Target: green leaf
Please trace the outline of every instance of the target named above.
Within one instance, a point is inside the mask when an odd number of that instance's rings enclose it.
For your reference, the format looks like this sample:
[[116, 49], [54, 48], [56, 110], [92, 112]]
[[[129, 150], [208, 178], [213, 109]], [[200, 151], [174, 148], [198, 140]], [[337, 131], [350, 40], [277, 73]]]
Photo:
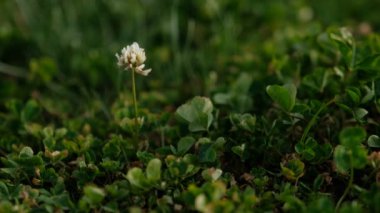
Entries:
[[316, 70], [310, 74], [305, 76], [302, 80], [302, 83], [307, 86], [321, 93], [323, 92], [328, 82], [330, 76], [330, 72], [329, 72], [325, 69], [318, 69]]
[[231, 114], [230, 116], [230, 120], [233, 125], [237, 127], [252, 133], [254, 131], [256, 123], [256, 116], [252, 116], [251, 114], [246, 113], [244, 114]]
[[53, 183], [55, 184], [54, 188], [56, 188], [53, 190], [62, 191], [64, 190], [64, 183], [62, 181], [64, 180], [61, 180], [58, 184], [57, 182], [59, 177], [55, 170], [52, 168], [47, 168], [49, 169], [43, 168], [40, 170], [41, 180], [44, 181], [46, 183]]
[[347, 171], [350, 167], [350, 156], [347, 148], [341, 145], [337, 145], [334, 152], [334, 161], [338, 171], [342, 172], [343, 173], [347, 172]]
[[51, 126], [47, 126], [49, 127], [46, 127], [42, 130], [42, 134], [44, 138], [53, 138], [54, 136], [54, 128]]
[[357, 78], [363, 81], [373, 81], [374, 79], [378, 79], [380, 76], [380, 72], [379, 68], [380, 62], [380, 56], [377, 52], [376, 54], [366, 58], [360, 64], [356, 65], [355, 70], [355, 71], [357, 74]]
[[182, 137], [178, 143], [177, 148], [177, 154], [179, 155], [183, 155], [194, 145], [195, 141], [196, 140], [192, 137], [183, 137], [183, 139]]
[[26, 158], [23, 157], [16, 160], [18, 164], [20, 164], [22, 166], [30, 168], [37, 166], [45, 165], [44, 164], [44, 162], [42, 158], [40, 158], [42, 157], [37, 155], [35, 156], [34, 156]]
[[245, 150], [245, 144], [243, 144], [239, 146], [235, 146], [231, 148], [232, 152], [236, 154], [242, 159], [243, 159], [243, 155]]
[[26, 123], [36, 119], [39, 116], [40, 110], [38, 103], [34, 100], [29, 100], [26, 104], [22, 111], [21, 112], [21, 121], [24, 123]]
[[352, 103], [354, 105], [358, 105], [360, 103], [361, 99], [361, 93], [359, 89], [355, 87], [351, 87], [351, 88], [346, 89], [346, 92], [347, 96]]
[[17, 170], [19, 169], [15, 168], [0, 168], [0, 173], [1, 175], [6, 174], [13, 178], [15, 178], [17, 175]]
[[309, 161], [313, 160], [314, 159], [316, 155], [313, 149], [309, 148], [305, 149], [302, 153], [302, 157]]
[[147, 179], [152, 183], [156, 183], [160, 180], [161, 176], [161, 167], [162, 165], [161, 160], [156, 158], [157, 159], [154, 159], [150, 160], [147, 166], [146, 171]]
[[289, 196], [284, 196], [284, 202], [285, 202], [282, 208], [284, 211], [285, 212], [295, 212], [299, 211], [301, 212], [305, 212], [305, 205], [303, 201], [298, 198], [294, 196], [291, 196], [287, 195]]
[[29, 64], [30, 69], [31, 77], [33, 80], [37, 80], [41, 79], [44, 83], [49, 83], [52, 79], [57, 72], [58, 74], [58, 69], [56, 64], [52, 58], [44, 57], [42, 58], [36, 59], [32, 59]]
[[[332, 201], [327, 197], [322, 197], [312, 201], [311, 202], [307, 208], [306, 212], [313, 213], [317, 213], [321, 212], [328, 213], [334, 213], [334, 205]], [[321, 177], [323, 176], [319, 176], [317, 177]]]
[[339, 136], [342, 146], [337, 146], [335, 150], [334, 157], [338, 170], [343, 172], [350, 168], [351, 164], [354, 168], [359, 169], [363, 168], [367, 163], [367, 152], [365, 148], [360, 143], [365, 140], [366, 136], [365, 130], [361, 127], [349, 127], [342, 130]]
[[65, 128], [58, 128], [60, 129], [56, 129], [55, 132], [55, 137], [56, 139], [60, 139], [64, 137], [68, 132], [69, 131]]
[[24, 146], [20, 152], [19, 157], [22, 158], [28, 158], [33, 157], [34, 152], [33, 151], [30, 147], [26, 146], [25, 148]]
[[213, 168], [206, 168], [208, 169], [203, 170], [201, 174], [203, 178], [207, 181], [213, 181], [211, 182], [215, 181], [222, 175], [223, 171], [221, 169], [217, 169], [212, 167]]
[[282, 174], [288, 179], [291, 180], [296, 180], [303, 176], [304, 172], [304, 168], [305, 166], [303, 162], [298, 159], [293, 159], [281, 165]]
[[374, 87], [370, 88], [368, 86], [364, 86], [363, 89], [365, 90], [365, 94], [364, 97], [362, 97], [361, 103], [363, 104], [367, 103], [372, 100], [373, 100], [373, 99], [375, 96], [375, 91]]
[[251, 109], [252, 105], [252, 99], [250, 95], [249, 94], [249, 90], [251, 86], [253, 79], [252, 75], [247, 73], [241, 73], [236, 81], [232, 82], [232, 84], [229, 88], [227, 92], [221, 93], [217, 93], [213, 96], [213, 100], [218, 104], [222, 105], [226, 105], [230, 107], [230, 110], [240, 112], [245, 112]]
[[325, 177], [321, 174], [318, 174], [316, 178], [314, 179], [313, 184], [313, 190], [320, 190], [321, 187], [325, 181]]
[[213, 143], [213, 145], [212, 145], [215, 150], [219, 150], [223, 151], [224, 149], [224, 145], [226, 142], [225, 138], [221, 137], [218, 137]]
[[104, 159], [103, 160], [100, 164], [102, 167], [108, 171], [109, 171], [113, 172], [118, 170], [119, 168], [120, 170], [120, 161], [109, 160], [108, 158]]
[[200, 167], [196, 166], [196, 165], [198, 161], [199, 157], [189, 154], [184, 155], [186, 156], [180, 157], [176, 157], [172, 155], [168, 155], [165, 160], [169, 173], [170, 171], [170, 176], [175, 177], [183, 178], [188, 177], [193, 175], [199, 171]]
[[9, 191], [8, 188], [4, 182], [0, 181], [0, 198], [3, 199], [8, 199], [9, 195]]
[[121, 151], [119, 143], [115, 140], [111, 140], [103, 146], [102, 151], [105, 157], [108, 157], [113, 159], [116, 158], [120, 155]]
[[80, 152], [80, 148], [78, 143], [71, 141], [67, 140], [63, 140], [63, 146], [71, 152], [78, 153]]
[[232, 84], [231, 88], [231, 92], [232, 92], [236, 94], [243, 94], [248, 92], [253, 80], [252, 75], [247, 73], [241, 73], [237, 80]]
[[148, 187], [147, 181], [145, 176], [144, 175], [143, 171], [139, 168], [135, 167], [135, 168], [130, 169], [127, 174], [127, 178], [130, 183], [134, 186], [141, 189], [147, 189]]
[[206, 143], [208, 144], [203, 144], [200, 149], [199, 156], [200, 161], [203, 162], [214, 162], [216, 160], [217, 154], [213, 147], [211, 143]]
[[218, 93], [213, 96], [213, 100], [214, 100], [216, 104], [226, 104], [230, 103], [230, 101], [233, 95], [229, 94], [222, 93]]
[[302, 158], [308, 161], [312, 161], [314, 163], [320, 162], [324, 160], [329, 158], [332, 152], [332, 149], [330, 144], [329, 143], [319, 144], [314, 138], [310, 137], [308, 137], [304, 143], [298, 142], [295, 147], [296, 152], [300, 154]]
[[354, 168], [356, 169], [360, 169], [364, 168], [367, 164], [368, 161], [367, 156], [367, 151], [363, 146], [359, 146], [351, 150], [352, 154], [352, 163]]
[[312, 137], [308, 137], [305, 143], [305, 147], [311, 149], [313, 149], [317, 147], [318, 145], [317, 141], [313, 138]]
[[268, 94], [272, 99], [274, 101], [278, 104], [285, 110], [287, 111], [291, 111], [294, 107], [296, 98], [297, 90], [296, 86], [293, 84], [286, 84], [282, 86], [278, 85], [271, 85], [267, 86], [266, 90]]
[[366, 109], [362, 108], [358, 108], [353, 111], [354, 117], [357, 119], [355, 120], [361, 121], [368, 113], [368, 111]]
[[369, 136], [369, 137], [367, 141], [368, 146], [374, 148], [380, 148], [380, 138], [376, 135], [373, 135]]
[[17, 212], [14, 209], [14, 204], [13, 204], [10, 202], [6, 200], [1, 200], [0, 203], [0, 208], [2, 212], [7, 212], [11, 213], [12, 212]]
[[93, 203], [93, 205], [101, 203], [104, 198], [106, 194], [105, 194], [104, 190], [96, 186], [90, 185], [84, 187], [84, 194], [85, 196], [92, 205]]
[[56, 144], [56, 140], [52, 137], [47, 138], [43, 139], [43, 141], [42, 141], [45, 147], [49, 150], [54, 150]]
[[349, 148], [355, 147], [359, 145], [365, 140], [366, 136], [366, 132], [364, 128], [360, 127], [347, 127], [342, 130], [339, 135], [339, 139], [341, 144], [347, 147], [351, 147]]
[[22, 102], [20, 100], [16, 99], [11, 99], [5, 102], [5, 106], [12, 114], [16, 116], [19, 115], [22, 110]]
[[137, 151], [136, 155], [137, 157], [142, 163], [146, 164], [150, 163], [148, 162], [155, 158], [155, 155], [147, 151]]
[[342, 206], [339, 210], [339, 213], [359, 213], [366, 212], [361, 203], [360, 203], [356, 201], [353, 201], [349, 202], [344, 202]]
[[331, 144], [329, 143], [325, 143], [323, 144], [318, 146], [318, 147], [315, 151], [317, 155], [319, 163], [320, 161], [321, 163], [321, 161], [329, 159], [333, 152], [333, 149]]
[[209, 98], [197, 96], [190, 101], [185, 104], [182, 105], [177, 109], [176, 114], [181, 120], [183, 120], [188, 123], [188, 127], [191, 132], [203, 131], [207, 131], [211, 124], [213, 119], [212, 110], [213, 112], [213, 105]]
[[332, 32], [329, 34], [330, 38], [339, 44], [343, 45], [347, 47], [351, 47], [348, 49], [351, 49], [352, 44], [353, 46], [354, 39], [351, 32], [346, 28], [344, 27], [339, 29], [339, 32]]
[[129, 170], [127, 174], [127, 178], [131, 185], [139, 189], [146, 190], [150, 189], [155, 184], [157, 184], [161, 177], [161, 168], [162, 164], [160, 160], [156, 158], [149, 161], [149, 162], [146, 169], [146, 175], [144, 175], [143, 171], [139, 168], [133, 168]]

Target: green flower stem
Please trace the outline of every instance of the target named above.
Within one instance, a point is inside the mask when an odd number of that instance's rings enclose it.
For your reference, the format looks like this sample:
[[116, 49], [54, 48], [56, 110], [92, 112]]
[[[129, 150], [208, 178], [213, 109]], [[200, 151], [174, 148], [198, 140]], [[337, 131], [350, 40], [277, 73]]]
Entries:
[[322, 105], [314, 115], [307, 125], [301, 138], [300, 142], [303, 143], [305, 140], [311, 128], [315, 123], [318, 116], [322, 111], [324, 109], [330, 105], [335, 102], [335, 98], [334, 98], [328, 102], [327, 103]]
[[339, 212], [338, 211], [342, 203], [352, 187], [354, 178], [354, 170], [352, 160], [353, 162], [352, 158], [352, 154], [348, 155], [350, 156], [350, 177], [349, 182], [343, 194], [339, 200], [336, 206], [335, 211], [335, 212]]
[[133, 97], [134, 113], [135, 119], [134, 117], [135, 125], [135, 138], [137, 137], [138, 131], [138, 111], [136, 95], [135, 77], [135, 70], [133, 69], [131, 70], [132, 74], [132, 85]]

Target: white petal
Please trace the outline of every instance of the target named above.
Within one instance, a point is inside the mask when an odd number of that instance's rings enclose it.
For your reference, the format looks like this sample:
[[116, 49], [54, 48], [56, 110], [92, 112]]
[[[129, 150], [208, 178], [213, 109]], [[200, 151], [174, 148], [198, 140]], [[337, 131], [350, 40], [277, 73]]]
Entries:
[[140, 48], [137, 42], [134, 42], [131, 47], [132, 50], [135, 51], [139, 50]]
[[141, 64], [141, 65], [136, 68], [142, 70], [143, 70], [145, 66], [145, 64]]
[[130, 56], [130, 62], [134, 64], [136, 61], [136, 54], [134, 53], [133, 52]]
[[121, 67], [125, 69], [132, 69], [134, 68], [136, 72], [142, 75], [148, 75], [148, 74], [151, 70], [152, 69], [144, 70], [143, 70], [145, 66], [144, 63], [146, 59], [146, 55], [144, 49], [140, 47], [138, 43], [134, 42], [130, 45], [128, 45], [121, 50], [121, 54], [116, 53], [115, 55], [117, 59], [117, 64]]
[[151, 69], [145, 69], [147, 70], [143, 70], [141, 74], [145, 76], [146, 76], [153, 70]]
[[152, 70], [153, 69], [148, 69], [144, 70], [140, 69], [138, 67], [135, 69], [136, 73], [140, 74], [144, 76], [147, 76]]
[[146, 59], [145, 52], [141, 51], [140, 51], [136, 54], [137, 56], [137, 63], [139, 64], [143, 64], [144, 63]]

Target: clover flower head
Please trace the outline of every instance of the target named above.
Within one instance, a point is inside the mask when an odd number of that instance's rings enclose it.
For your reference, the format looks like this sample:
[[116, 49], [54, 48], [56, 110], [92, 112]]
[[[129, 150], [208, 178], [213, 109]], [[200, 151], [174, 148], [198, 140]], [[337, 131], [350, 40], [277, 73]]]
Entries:
[[138, 43], [136, 42], [135, 41], [132, 45], [128, 45], [121, 50], [121, 54], [116, 53], [116, 57], [118, 61], [117, 64], [120, 68], [122, 68], [126, 70], [131, 69], [133, 70], [137, 73], [146, 76], [150, 73], [152, 69], [146, 69], [144, 70], [146, 57], [144, 49], [139, 47]]

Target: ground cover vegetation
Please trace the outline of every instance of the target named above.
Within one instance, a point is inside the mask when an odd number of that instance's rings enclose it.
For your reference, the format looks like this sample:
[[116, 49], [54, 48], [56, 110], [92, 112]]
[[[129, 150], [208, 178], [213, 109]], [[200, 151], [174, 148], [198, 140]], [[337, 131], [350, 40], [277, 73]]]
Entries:
[[241, 0], [206, 0], [184, 1], [177, 0], [75, 1], [0, 0], [0, 212], [276, 212], [380, 212], [380, 43], [378, 10], [380, 2], [371, 0], [353, 1], [279, 0], [263, 1]]

